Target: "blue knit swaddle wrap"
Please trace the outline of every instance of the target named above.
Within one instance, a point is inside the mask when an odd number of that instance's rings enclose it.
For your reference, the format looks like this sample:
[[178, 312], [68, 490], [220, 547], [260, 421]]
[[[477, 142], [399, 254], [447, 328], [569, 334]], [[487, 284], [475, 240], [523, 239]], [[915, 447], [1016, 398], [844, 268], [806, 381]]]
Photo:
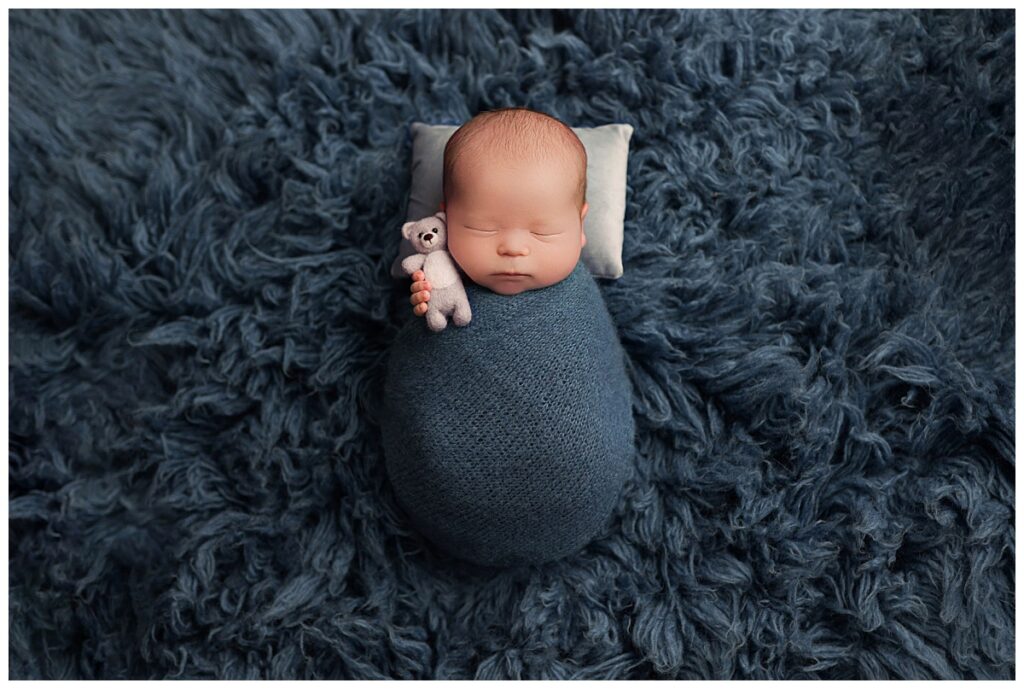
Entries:
[[555, 285], [514, 295], [500, 295], [465, 279], [473, 320], [461, 328], [451, 323], [441, 332], [430, 331], [422, 317], [415, 317], [401, 329], [391, 349], [384, 388], [382, 426], [387, 471], [398, 501], [419, 531], [452, 556], [480, 564], [498, 566], [546, 562], [575, 552], [604, 531], [630, 470], [634, 445], [631, 387], [618, 334], [596, 283], [585, 265], [579, 261], [571, 274]]

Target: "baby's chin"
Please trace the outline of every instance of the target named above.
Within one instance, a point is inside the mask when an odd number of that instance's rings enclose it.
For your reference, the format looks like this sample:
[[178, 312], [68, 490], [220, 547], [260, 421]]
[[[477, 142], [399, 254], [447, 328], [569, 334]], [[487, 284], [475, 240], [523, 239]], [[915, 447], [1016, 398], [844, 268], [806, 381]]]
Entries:
[[531, 275], [519, 278], [504, 278], [494, 275], [487, 276], [485, 281], [475, 281], [494, 292], [505, 295], [514, 295], [527, 291], [541, 289], [559, 282], [565, 276], [555, 279], [549, 274], [542, 275]]

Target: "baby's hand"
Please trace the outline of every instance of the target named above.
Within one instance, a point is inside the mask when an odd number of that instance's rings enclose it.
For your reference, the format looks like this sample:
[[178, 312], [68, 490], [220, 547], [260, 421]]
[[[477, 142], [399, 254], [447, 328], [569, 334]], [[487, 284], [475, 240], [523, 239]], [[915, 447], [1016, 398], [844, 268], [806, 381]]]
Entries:
[[410, 289], [413, 293], [410, 299], [410, 303], [414, 305], [413, 311], [415, 315], [422, 316], [428, 309], [428, 303], [430, 296], [429, 290], [430, 288], [429, 283], [425, 278], [425, 274], [421, 269], [412, 274], [413, 282]]

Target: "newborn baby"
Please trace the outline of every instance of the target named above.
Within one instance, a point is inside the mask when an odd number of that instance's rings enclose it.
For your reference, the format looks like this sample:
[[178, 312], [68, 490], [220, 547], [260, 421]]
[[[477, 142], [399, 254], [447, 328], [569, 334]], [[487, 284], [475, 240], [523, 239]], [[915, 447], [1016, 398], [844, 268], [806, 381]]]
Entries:
[[[421, 532], [448, 554], [480, 564], [498, 566], [545, 562], [576, 552], [604, 530], [632, 464], [633, 442], [632, 392], [617, 331], [596, 284], [580, 257], [585, 241], [586, 150], [573, 131], [555, 118], [522, 107], [480, 113], [453, 133], [445, 149], [442, 210], [446, 211], [448, 249], [460, 271], [474, 315], [467, 325], [434, 332], [416, 318], [404, 326], [392, 346], [384, 392], [386, 408], [381, 420], [388, 473], [397, 498]], [[420, 272], [414, 274], [411, 300], [416, 316], [426, 313], [430, 287]]]
[[[445, 151], [443, 175], [443, 200], [439, 209], [446, 212], [448, 251], [468, 279], [497, 293], [509, 295], [554, 284], [565, 278], [577, 263], [586, 240], [583, 225], [588, 208], [586, 197], [587, 151], [573, 131], [557, 119], [526, 109], [513, 108], [480, 114], [459, 128], [450, 138]], [[410, 300], [417, 316], [426, 313], [430, 287], [421, 270], [414, 273]]]

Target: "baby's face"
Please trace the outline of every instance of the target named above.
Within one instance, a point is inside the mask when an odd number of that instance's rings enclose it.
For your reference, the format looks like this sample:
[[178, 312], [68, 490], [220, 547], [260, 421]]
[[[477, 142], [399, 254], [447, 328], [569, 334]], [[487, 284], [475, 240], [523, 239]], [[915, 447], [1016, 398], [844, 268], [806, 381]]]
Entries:
[[[586, 240], [582, 227], [588, 204], [577, 209], [575, 194], [575, 178], [569, 167], [556, 162], [508, 162], [460, 160], [459, 189], [442, 209], [446, 212], [448, 251], [473, 282], [502, 294], [510, 295], [555, 284], [569, 275], [576, 265]], [[509, 271], [520, 275], [505, 275]]]

